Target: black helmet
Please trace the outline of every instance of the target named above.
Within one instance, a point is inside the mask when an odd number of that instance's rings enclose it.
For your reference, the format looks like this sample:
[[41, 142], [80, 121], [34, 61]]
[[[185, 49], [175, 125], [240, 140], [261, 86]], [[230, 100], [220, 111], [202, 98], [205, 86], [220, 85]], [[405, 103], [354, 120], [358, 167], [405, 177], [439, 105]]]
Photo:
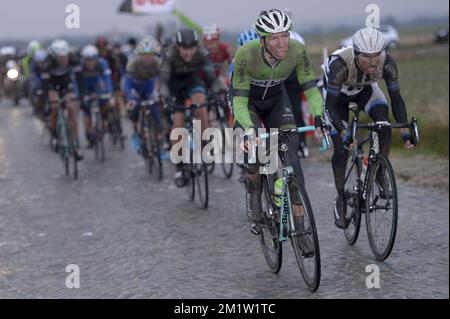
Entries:
[[180, 29], [177, 31], [176, 38], [176, 42], [179, 46], [186, 47], [192, 47], [197, 45], [199, 41], [199, 38], [197, 32], [191, 29]]

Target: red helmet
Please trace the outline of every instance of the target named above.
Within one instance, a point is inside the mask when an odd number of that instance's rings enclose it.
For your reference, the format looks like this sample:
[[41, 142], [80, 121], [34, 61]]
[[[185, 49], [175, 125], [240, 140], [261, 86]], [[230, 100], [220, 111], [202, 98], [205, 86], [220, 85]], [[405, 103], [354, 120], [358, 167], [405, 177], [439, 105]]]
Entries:
[[220, 38], [220, 31], [217, 25], [212, 25], [208, 26], [205, 26], [203, 29], [203, 39], [204, 41], [208, 41], [219, 40]]
[[105, 37], [101, 36], [97, 37], [97, 38], [95, 42], [95, 44], [99, 49], [102, 48], [106, 48], [108, 46], [108, 42]]

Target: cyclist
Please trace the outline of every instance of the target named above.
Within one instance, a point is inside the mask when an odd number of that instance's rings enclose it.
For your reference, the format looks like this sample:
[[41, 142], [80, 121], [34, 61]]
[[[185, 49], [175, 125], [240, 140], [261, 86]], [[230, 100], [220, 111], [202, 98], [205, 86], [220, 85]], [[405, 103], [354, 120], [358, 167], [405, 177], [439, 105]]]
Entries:
[[57, 138], [56, 129], [59, 106], [59, 98], [65, 98], [70, 99], [67, 105], [69, 114], [68, 119], [71, 132], [74, 139], [75, 153], [76, 160], [82, 160], [83, 158], [80, 148], [78, 136], [78, 128], [77, 117], [79, 108], [76, 99], [78, 96], [78, 89], [74, 74], [74, 69], [77, 63], [69, 57], [69, 45], [65, 40], [57, 39], [52, 42], [48, 50], [49, 54], [44, 64], [44, 71], [48, 77], [45, 81], [45, 87], [48, 92], [48, 96], [51, 107], [50, 122], [50, 129], [52, 137], [52, 145], [57, 151]]
[[102, 95], [110, 95], [112, 99], [106, 100], [101, 98], [98, 102], [104, 115], [106, 106], [112, 107], [113, 103], [112, 98], [113, 89], [111, 73], [108, 63], [105, 59], [99, 57], [99, 51], [94, 45], [88, 45], [81, 50], [81, 67], [77, 75], [78, 84], [79, 88], [82, 108], [84, 115], [84, 120], [86, 139], [88, 143], [87, 147], [92, 148], [95, 143], [95, 133], [92, 127], [91, 110], [90, 106], [92, 102], [84, 99], [84, 98], [94, 94], [99, 97]]
[[7, 70], [8, 72], [6, 65], [9, 60], [17, 61], [17, 49], [11, 46], [0, 47], [0, 98], [1, 98], [3, 90], [4, 90], [4, 79], [6, 76]]
[[34, 56], [36, 52], [42, 49], [40, 42], [36, 40], [31, 40], [33, 41], [30, 41], [27, 47], [26, 54], [22, 59], [21, 63], [22, 65], [23, 74], [25, 82], [24, 85], [24, 91], [26, 94], [30, 94], [30, 98], [31, 97], [30, 82], [29, 84], [31, 73], [30, 66], [32, 62]]
[[[134, 58], [127, 64], [126, 73], [124, 80], [124, 92], [127, 99], [127, 109], [130, 114], [130, 118], [133, 123], [134, 132], [132, 140], [134, 149], [139, 152], [141, 148], [141, 143], [137, 129], [137, 125], [139, 117], [140, 109], [139, 101], [153, 98], [157, 103], [158, 99], [157, 89], [159, 89], [159, 82], [158, 77], [159, 75], [161, 62], [158, 56], [161, 52], [161, 48], [157, 40], [150, 36], [141, 40], [135, 50]], [[161, 117], [158, 106], [150, 108], [155, 123], [157, 126], [157, 131], [161, 132], [163, 128]]]
[[[179, 29], [176, 35], [176, 44], [169, 48], [168, 56], [163, 63], [161, 71], [161, 78], [165, 85], [167, 85], [171, 96], [175, 97], [177, 105], [184, 108], [184, 101], [189, 98], [194, 106], [199, 107], [195, 111], [195, 117], [201, 121], [201, 127], [202, 131], [208, 127], [207, 104], [207, 91], [206, 86], [212, 87], [215, 92], [218, 86], [215, 82], [215, 77], [214, 68], [209, 59], [204, 49], [198, 46], [199, 38], [197, 32], [191, 29]], [[176, 167], [175, 178], [175, 184], [179, 187], [185, 186], [185, 181], [182, 170], [183, 163], [179, 163]], [[175, 110], [173, 124], [173, 129], [184, 127], [184, 111], [179, 111]], [[205, 73], [205, 84], [199, 76], [199, 70]]]
[[[375, 121], [389, 121], [388, 103], [377, 82], [385, 79], [391, 101], [394, 117], [397, 122], [407, 123], [407, 115], [405, 103], [400, 93], [399, 78], [396, 62], [386, 51], [386, 42], [381, 32], [374, 28], [364, 28], [357, 31], [353, 37], [353, 46], [340, 49], [334, 52], [328, 59], [324, 67], [325, 74], [324, 85], [326, 90], [325, 109], [327, 121], [333, 125], [332, 136], [334, 147], [334, 152], [332, 160], [332, 165], [336, 187], [338, 195], [334, 204], [335, 223], [338, 228], [345, 228], [349, 225], [345, 217], [346, 213], [346, 200], [344, 190], [344, 183], [346, 167], [349, 154], [348, 149], [354, 142], [351, 134], [348, 130], [349, 103], [354, 102], [362, 109]], [[390, 152], [391, 130], [385, 130], [380, 135], [380, 152], [386, 155]], [[409, 129], [402, 129], [401, 134], [407, 149], [415, 148], [410, 142], [410, 134]]]
[[226, 73], [227, 68], [231, 62], [231, 57], [230, 50], [228, 44], [220, 42], [220, 31], [216, 25], [212, 25], [210, 26], [205, 26], [203, 29], [203, 42], [204, 46], [208, 49], [210, 59], [214, 66], [216, 76], [219, 77]]
[[[46, 99], [44, 94], [44, 100], [40, 102], [37, 98], [37, 92], [44, 89], [43, 84], [43, 80], [44, 63], [47, 58], [48, 54], [47, 50], [41, 49], [35, 53], [31, 62], [30, 63], [30, 76], [29, 80], [31, 99], [33, 105], [36, 106], [40, 103], [44, 104], [38, 106], [43, 109]], [[41, 111], [45, 111], [42, 109], [38, 109]], [[42, 93], [47, 94], [47, 91]], [[40, 115], [45, 115], [44, 113]]]
[[[263, 123], [266, 128], [297, 128], [285, 87], [284, 82], [295, 69], [297, 73], [297, 80], [304, 91], [316, 120], [317, 125], [321, 124], [322, 98], [315, 84], [315, 75], [305, 48], [299, 41], [291, 39], [289, 32], [292, 28], [292, 22], [289, 16], [280, 10], [274, 9], [261, 13], [256, 22], [255, 28], [261, 39], [253, 40], [239, 48], [236, 54], [234, 66], [233, 87], [233, 107], [236, 126], [241, 127], [249, 134], [255, 129], [260, 128]], [[257, 164], [246, 166], [247, 179], [246, 204], [247, 215], [253, 223], [252, 228], [256, 227], [262, 221], [261, 210], [261, 197], [262, 183]], [[299, 136], [295, 134], [290, 136], [288, 143], [288, 154], [289, 160], [300, 183], [304, 183], [304, 178], [298, 154], [299, 146]], [[293, 208], [294, 220], [298, 230], [304, 230], [304, 223], [303, 210], [299, 202]], [[312, 249], [312, 243], [304, 236], [299, 236], [299, 243], [305, 253]], [[247, 151], [250, 145], [246, 143], [244, 147]]]
[[120, 114], [122, 108], [124, 103], [121, 88], [121, 81], [122, 75], [121, 60], [119, 56], [114, 53], [114, 49], [110, 48], [109, 44], [105, 37], [100, 36], [96, 39], [95, 44], [99, 52], [99, 55], [108, 62], [109, 67], [111, 71], [111, 75], [113, 87], [114, 97], [114, 107], [117, 114]]

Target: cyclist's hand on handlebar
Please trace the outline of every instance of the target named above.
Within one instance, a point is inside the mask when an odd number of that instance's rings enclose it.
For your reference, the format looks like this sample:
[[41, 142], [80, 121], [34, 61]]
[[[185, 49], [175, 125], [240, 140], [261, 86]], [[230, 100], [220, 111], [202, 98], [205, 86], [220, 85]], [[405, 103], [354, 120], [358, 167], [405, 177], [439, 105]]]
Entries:
[[317, 135], [320, 139], [323, 137], [323, 131], [325, 127], [326, 129], [326, 125], [324, 121], [320, 115], [316, 115], [314, 119], [314, 126], [316, 127], [316, 131]]
[[409, 129], [407, 128], [402, 128], [401, 131], [401, 135], [404, 142], [404, 148], [407, 150], [413, 150], [415, 149], [415, 145], [411, 142], [411, 134]]
[[347, 131], [345, 130], [341, 132], [341, 136], [344, 144], [344, 147], [348, 149], [352, 149], [352, 148], [356, 147], [356, 141], [354, 141], [352, 135]]
[[[254, 137], [254, 132], [252, 132], [244, 134], [244, 142], [240, 144], [240, 148], [246, 153], [248, 153], [252, 148], [256, 146], [261, 145], [262, 141], [260, 137]], [[252, 145], [255, 143], [257, 145]]]
[[[240, 146], [242, 150], [246, 153], [250, 152], [249, 151], [253, 146], [253, 142], [248, 140], [244, 142], [240, 144]], [[256, 145], [256, 146], [261, 145], [262, 141], [260, 137], [256, 137], [255, 141]]]
[[415, 145], [413, 143], [412, 144], [410, 140], [407, 140], [404, 145], [404, 148], [407, 150], [413, 150], [415, 149]]

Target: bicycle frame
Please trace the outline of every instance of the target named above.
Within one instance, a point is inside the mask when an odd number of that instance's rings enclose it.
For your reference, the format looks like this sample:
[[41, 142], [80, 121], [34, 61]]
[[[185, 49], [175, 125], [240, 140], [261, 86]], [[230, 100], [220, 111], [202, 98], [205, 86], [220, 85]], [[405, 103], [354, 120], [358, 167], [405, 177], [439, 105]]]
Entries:
[[[290, 222], [290, 227], [295, 227], [294, 220], [291, 207], [291, 200], [288, 188], [288, 184], [290, 179], [294, 174], [293, 166], [289, 164], [286, 156], [288, 149], [287, 141], [283, 138], [277, 148], [280, 152], [280, 156], [282, 165], [282, 192], [281, 199], [282, 197], [282, 204], [280, 208], [280, 223], [279, 236], [278, 240], [281, 242], [287, 241], [289, 232], [288, 223], [288, 219]], [[315, 126], [307, 126], [305, 127], [297, 128], [297, 133], [302, 133], [316, 130]], [[329, 143], [327, 135], [325, 135], [322, 141], [321, 151], [329, 150]], [[263, 139], [267, 139], [270, 135], [268, 132], [259, 136]]]
[[[350, 108], [354, 113], [351, 125], [351, 129], [353, 140], [357, 141], [357, 130], [364, 128], [370, 130], [369, 136], [364, 139], [360, 142], [358, 142], [357, 147], [352, 149], [352, 165], [355, 165], [356, 159], [359, 156], [363, 153], [362, 149], [363, 145], [369, 142], [370, 148], [368, 158], [369, 159], [367, 167], [367, 172], [373, 164], [378, 154], [380, 154], [379, 135], [379, 131], [383, 129], [400, 128], [411, 128], [418, 142], [418, 136], [417, 119], [413, 117], [411, 125], [407, 123], [397, 124], [392, 124], [386, 121], [380, 121], [375, 123], [365, 124], [358, 124], [359, 120], [359, 110], [358, 105]], [[362, 199], [366, 201], [367, 195], [368, 175], [366, 171], [362, 185]], [[357, 176], [358, 185], [361, 185], [361, 177]], [[349, 175], [347, 175], [345, 179], [345, 183], [347, 182]]]
[[58, 111], [58, 116], [57, 125], [60, 136], [61, 135], [63, 143], [64, 148], [64, 152], [63, 154], [64, 158], [66, 158], [70, 156], [69, 142], [68, 129], [67, 115], [65, 114], [68, 112], [66, 106], [65, 102], [62, 102]]

